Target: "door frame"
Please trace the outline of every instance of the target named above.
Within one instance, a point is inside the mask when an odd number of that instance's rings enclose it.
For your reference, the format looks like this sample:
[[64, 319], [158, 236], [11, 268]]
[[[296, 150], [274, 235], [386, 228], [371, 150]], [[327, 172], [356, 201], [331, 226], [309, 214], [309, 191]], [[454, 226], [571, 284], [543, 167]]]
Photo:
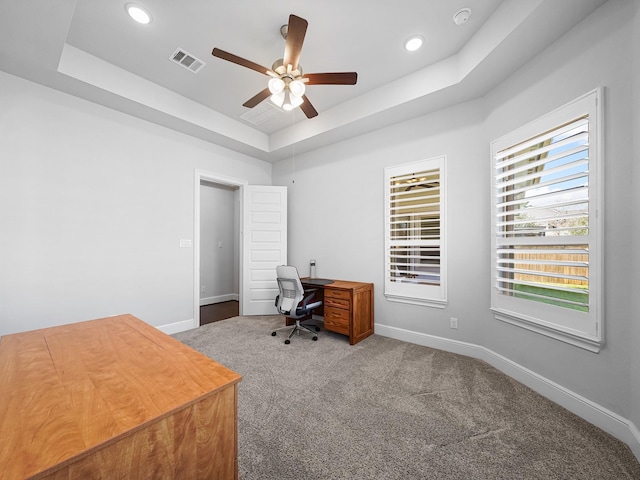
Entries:
[[[193, 244], [194, 252], [193, 259], [194, 257], [194, 279], [193, 283], [194, 293], [194, 305], [193, 328], [200, 327], [200, 246], [201, 242], [200, 235], [200, 230], [201, 224], [200, 220], [201, 202], [201, 181], [205, 181], [221, 185], [235, 187], [240, 189], [244, 186], [249, 184], [248, 180], [234, 178], [217, 174], [212, 172], [196, 169], [194, 172], [194, 240]], [[241, 287], [239, 293], [241, 302], [242, 291]], [[242, 258], [240, 258], [240, 269], [242, 265]], [[243, 255], [240, 249], [240, 257]]]

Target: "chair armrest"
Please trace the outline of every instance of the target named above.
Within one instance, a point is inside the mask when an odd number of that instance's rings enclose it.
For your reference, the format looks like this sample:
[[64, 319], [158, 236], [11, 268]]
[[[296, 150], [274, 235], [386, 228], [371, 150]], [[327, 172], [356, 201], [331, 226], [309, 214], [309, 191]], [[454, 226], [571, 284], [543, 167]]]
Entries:
[[304, 296], [301, 302], [302, 309], [303, 308], [307, 308], [307, 305], [310, 300], [315, 296], [315, 292], [319, 289], [309, 289], [304, 291]]
[[308, 311], [309, 310], [312, 310], [321, 306], [323, 303], [322, 301], [318, 301], [313, 303], [312, 303], [307, 306]]

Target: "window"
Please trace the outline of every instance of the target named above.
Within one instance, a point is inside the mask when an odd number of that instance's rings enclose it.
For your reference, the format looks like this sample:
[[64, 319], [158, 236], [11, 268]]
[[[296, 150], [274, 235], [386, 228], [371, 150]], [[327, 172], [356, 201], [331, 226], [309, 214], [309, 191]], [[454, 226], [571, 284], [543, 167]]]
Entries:
[[602, 244], [601, 240], [602, 210], [598, 205], [602, 197], [599, 137], [598, 91], [595, 91], [507, 135], [492, 143], [493, 176], [492, 310], [497, 318], [596, 352], [602, 344], [601, 287], [599, 280], [601, 276]]
[[385, 168], [385, 231], [385, 294], [389, 300], [433, 306], [443, 308], [446, 303], [446, 283], [445, 224], [444, 206], [445, 202], [445, 157], [431, 159]]

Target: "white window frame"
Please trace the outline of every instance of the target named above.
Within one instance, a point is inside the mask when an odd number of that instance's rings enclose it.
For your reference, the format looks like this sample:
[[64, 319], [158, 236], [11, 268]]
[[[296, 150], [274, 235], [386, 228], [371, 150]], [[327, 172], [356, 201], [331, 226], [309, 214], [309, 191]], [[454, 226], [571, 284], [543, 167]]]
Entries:
[[[509, 133], [491, 143], [492, 226], [491, 309], [495, 318], [594, 352], [599, 352], [604, 342], [602, 287], [603, 261], [603, 192], [602, 89], [597, 89], [532, 122]], [[588, 245], [588, 311], [579, 311], [508, 295], [501, 294], [499, 290], [498, 251], [503, 242], [499, 237], [498, 226], [499, 218], [497, 205], [499, 201], [496, 168], [498, 153], [557, 128], [584, 115], [588, 115], [588, 235], [580, 235], [580, 243]], [[563, 237], [569, 245], [576, 242], [576, 237], [567, 236], [541, 237], [539, 241], [533, 238], [523, 240], [542, 245], [546, 243], [563, 244]], [[514, 245], [512, 240], [506, 240], [507, 244]]]
[[[446, 204], [446, 173], [445, 168], [446, 156], [432, 158], [385, 168], [384, 184], [385, 192], [385, 288], [384, 293], [387, 299], [391, 301], [440, 308], [444, 308], [447, 303], [447, 289]], [[439, 192], [439, 239], [426, 241], [419, 239], [418, 244], [438, 247], [440, 256], [440, 275], [439, 284], [420, 284], [405, 282], [391, 281], [392, 247], [398, 245], [398, 241], [392, 239], [391, 230], [392, 187], [391, 182], [394, 177], [407, 175], [430, 170], [438, 170], [440, 179]], [[413, 240], [406, 242], [409, 247], [414, 245]]]

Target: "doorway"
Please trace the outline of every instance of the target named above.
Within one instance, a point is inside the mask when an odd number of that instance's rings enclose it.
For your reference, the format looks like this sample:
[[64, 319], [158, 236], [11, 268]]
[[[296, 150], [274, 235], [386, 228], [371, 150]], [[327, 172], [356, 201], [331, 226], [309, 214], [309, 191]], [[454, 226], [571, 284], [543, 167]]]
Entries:
[[273, 301], [278, 291], [275, 275], [276, 266], [286, 264], [287, 260], [287, 188], [282, 186], [248, 185], [247, 181], [221, 176], [196, 169], [194, 191], [194, 277], [193, 281], [194, 301], [193, 329], [200, 326], [200, 294], [201, 218], [201, 186], [201, 182], [207, 182], [220, 186], [229, 187], [238, 194], [239, 202], [238, 212], [234, 217], [239, 226], [238, 250], [239, 254], [239, 290], [238, 294], [239, 308], [239, 315], [271, 315], [277, 313]]
[[195, 225], [194, 240], [194, 327], [222, 319], [238, 315], [241, 292], [239, 285], [240, 281], [240, 213], [240, 188], [248, 183], [243, 180], [229, 178], [207, 172], [195, 170], [194, 215]]
[[200, 303], [200, 325], [237, 316], [239, 312], [239, 208], [239, 187], [227, 186], [201, 179], [200, 186]]

